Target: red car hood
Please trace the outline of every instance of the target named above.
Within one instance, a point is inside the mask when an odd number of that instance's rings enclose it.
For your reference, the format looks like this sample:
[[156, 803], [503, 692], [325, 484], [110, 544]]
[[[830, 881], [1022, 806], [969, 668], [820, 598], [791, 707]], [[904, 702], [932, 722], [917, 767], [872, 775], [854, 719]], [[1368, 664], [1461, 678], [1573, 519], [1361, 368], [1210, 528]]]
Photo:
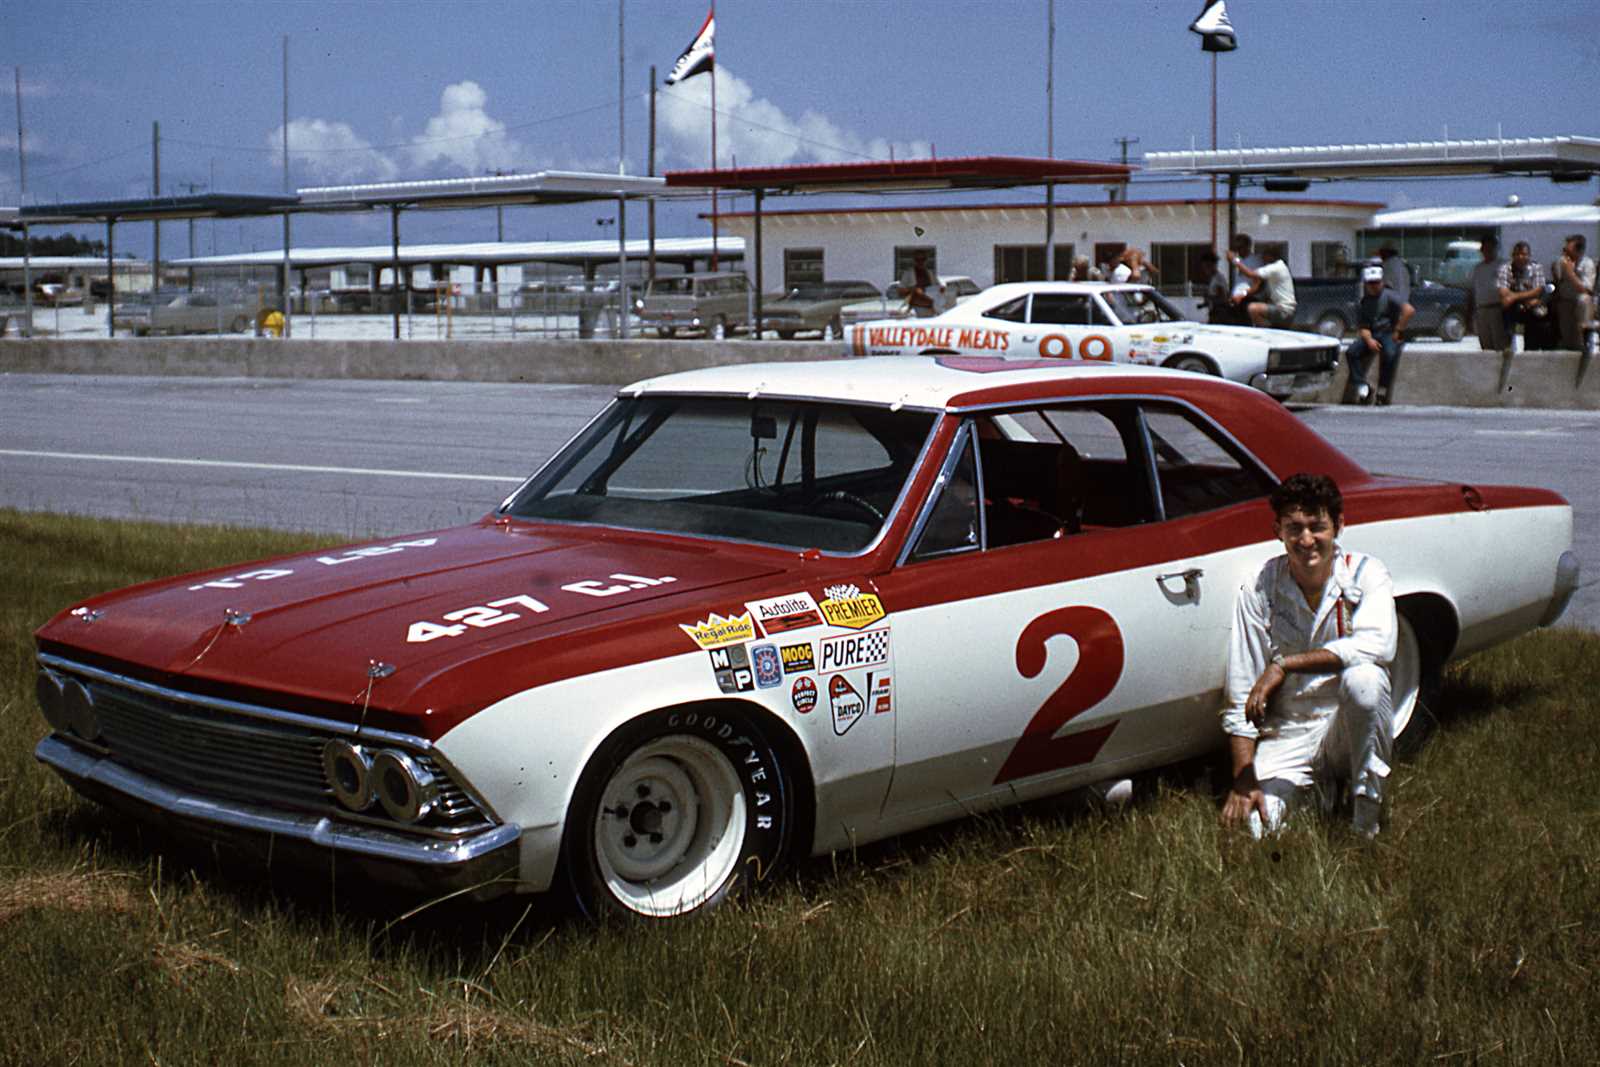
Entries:
[[[638, 630], [642, 620], [665, 611], [687, 624], [700, 605], [721, 603], [709, 590], [786, 570], [782, 553], [583, 528], [484, 523], [345, 549], [287, 557], [150, 583], [91, 599], [51, 620], [35, 635], [42, 651], [132, 670], [149, 680], [202, 691], [252, 693], [278, 707], [330, 714], [366, 703], [372, 673], [371, 705], [406, 716], [442, 712], [439, 679], [464, 664], [497, 660], [509, 693], [528, 681], [527, 669], [505, 669], [508, 652], [523, 666], [531, 644], [586, 631]], [[592, 640], [554, 642], [539, 661], [569, 661], [571, 648]], [[487, 695], [481, 670], [470, 686], [450, 685], [480, 705]], [[657, 639], [676, 635], [678, 652], [695, 647], [671, 625], [649, 627]], [[440, 717], [458, 722], [466, 709]]]

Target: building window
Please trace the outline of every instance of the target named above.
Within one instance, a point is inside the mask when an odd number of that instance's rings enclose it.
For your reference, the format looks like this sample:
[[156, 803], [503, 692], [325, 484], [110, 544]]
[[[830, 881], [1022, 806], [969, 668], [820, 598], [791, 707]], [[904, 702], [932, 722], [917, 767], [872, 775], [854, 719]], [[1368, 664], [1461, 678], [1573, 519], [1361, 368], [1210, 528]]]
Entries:
[[1313, 241], [1311, 245], [1311, 276], [1315, 278], [1341, 278], [1350, 276], [1353, 269], [1349, 247], [1344, 241]]
[[[1046, 246], [1042, 244], [1032, 245], [994, 245], [994, 283], [1046, 280]], [[1057, 243], [1054, 248], [1055, 272], [1055, 280], [1066, 280], [1070, 275], [1075, 246], [1070, 243]]]
[[1200, 258], [1213, 247], [1207, 242], [1157, 243], [1151, 245], [1151, 258], [1156, 270], [1155, 284], [1167, 295], [1191, 295], [1203, 291], [1209, 279]]
[[793, 248], [784, 250], [784, 286], [786, 290], [804, 284], [819, 283], [824, 280], [824, 250], [820, 248]]

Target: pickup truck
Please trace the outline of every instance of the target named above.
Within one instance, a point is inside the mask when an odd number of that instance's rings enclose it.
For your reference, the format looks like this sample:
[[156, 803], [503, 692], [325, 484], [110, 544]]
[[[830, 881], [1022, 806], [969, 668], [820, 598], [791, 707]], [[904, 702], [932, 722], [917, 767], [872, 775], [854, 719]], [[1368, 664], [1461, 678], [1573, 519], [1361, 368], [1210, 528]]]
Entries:
[[[1359, 282], [1352, 278], [1296, 278], [1294, 282], [1297, 305], [1293, 328], [1310, 329], [1329, 337], [1339, 338], [1356, 330]], [[1415, 311], [1406, 333], [1406, 339], [1422, 336], [1435, 336], [1446, 341], [1459, 341], [1469, 329], [1466, 311], [1467, 291], [1461, 288], [1425, 281], [1413, 285], [1409, 299]]]

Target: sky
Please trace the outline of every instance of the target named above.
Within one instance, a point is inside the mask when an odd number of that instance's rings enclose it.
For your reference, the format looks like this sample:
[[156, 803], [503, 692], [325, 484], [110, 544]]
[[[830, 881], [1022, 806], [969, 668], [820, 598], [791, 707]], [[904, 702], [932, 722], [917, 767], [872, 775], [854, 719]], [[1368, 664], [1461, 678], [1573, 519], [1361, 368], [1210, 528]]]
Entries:
[[[183, 0], [0, 2], [0, 206], [150, 196], [153, 123], [159, 122], [161, 193], [283, 191], [284, 36], [288, 36], [290, 187], [561, 169], [648, 172], [650, 66], [657, 68], [657, 172], [710, 166], [710, 76], [659, 86], [708, 13], [707, 0], [390, 0], [258, 0], [250, 3]], [[717, 148], [721, 166], [971, 155], [1047, 155], [1049, 0], [720, 0], [716, 13]], [[1600, 17], [1592, 0], [1227, 0], [1240, 48], [1219, 58], [1219, 145], [1272, 146], [1504, 136], [1600, 135], [1593, 88], [1600, 71]], [[1059, 159], [1112, 160], [1145, 152], [1209, 146], [1211, 60], [1188, 29], [1201, 0], [1055, 0], [1053, 151]], [[595, 204], [405, 216], [405, 241], [510, 240], [611, 237], [614, 207]], [[1536, 179], [1319, 184], [1307, 195], [1379, 201], [1396, 208], [1443, 205], [1592, 202], [1597, 183], [1558, 186]], [[296, 217], [295, 244], [387, 243], [387, 216]], [[197, 254], [281, 247], [281, 222], [250, 220], [199, 224]], [[661, 206], [657, 231], [664, 236], [706, 235], [705, 204]], [[149, 225], [118, 227], [118, 249], [148, 255]], [[1204, 194], [1203, 186], [1135, 185], [1133, 198]], [[27, 195], [19, 176], [16, 73], [20, 69]], [[843, 202], [812, 197], [767, 207], [820, 207]], [[642, 207], [628, 215], [629, 236], [644, 235]], [[1043, 200], [1039, 189], [981, 198]], [[1093, 188], [1057, 196], [1104, 197]]]

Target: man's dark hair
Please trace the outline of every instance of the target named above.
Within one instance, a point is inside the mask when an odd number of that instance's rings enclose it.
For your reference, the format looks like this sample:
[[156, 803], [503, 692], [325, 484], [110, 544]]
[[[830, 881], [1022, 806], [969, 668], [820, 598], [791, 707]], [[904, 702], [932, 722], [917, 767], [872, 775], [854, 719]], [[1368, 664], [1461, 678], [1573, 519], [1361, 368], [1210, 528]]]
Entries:
[[1482, 239], [1480, 243], [1480, 250], [1485, 253], [1490, 253], [1497, 252], [1499, 248], [1499, 240], [1493, 236], [1489, 236]]
[[1586, 238], [1582, 233], [1569, 235], [1566, 239], [1567, 242], [1575, 244], [1576, 250], [1580, 255], [1583, 254], [1586, 248]]
[[1276, 517], [1281, 518], [1290, 511], [1298, 509], [1311, 516], [1324, 511], [1336, 525], [1341, 524], [1343, 507], [1342, 495], [1335, 482], [1328, 475], [1296, 473], [1281, 483], [1270, 493], [1269, 500]]
[[1241, 232], [1235, 234], [1230, 244], [1230, 248], [1237, 254], [1242, 256], [1250, 254], [1253, 247], [1253, 242], [1251, 236], [1246, 233]]
[[1513, 255], [1520, 251], [1531, 253], [1531, 248], [1528, 241], [1523, 240], [1515, 242], [1512, 248]]

